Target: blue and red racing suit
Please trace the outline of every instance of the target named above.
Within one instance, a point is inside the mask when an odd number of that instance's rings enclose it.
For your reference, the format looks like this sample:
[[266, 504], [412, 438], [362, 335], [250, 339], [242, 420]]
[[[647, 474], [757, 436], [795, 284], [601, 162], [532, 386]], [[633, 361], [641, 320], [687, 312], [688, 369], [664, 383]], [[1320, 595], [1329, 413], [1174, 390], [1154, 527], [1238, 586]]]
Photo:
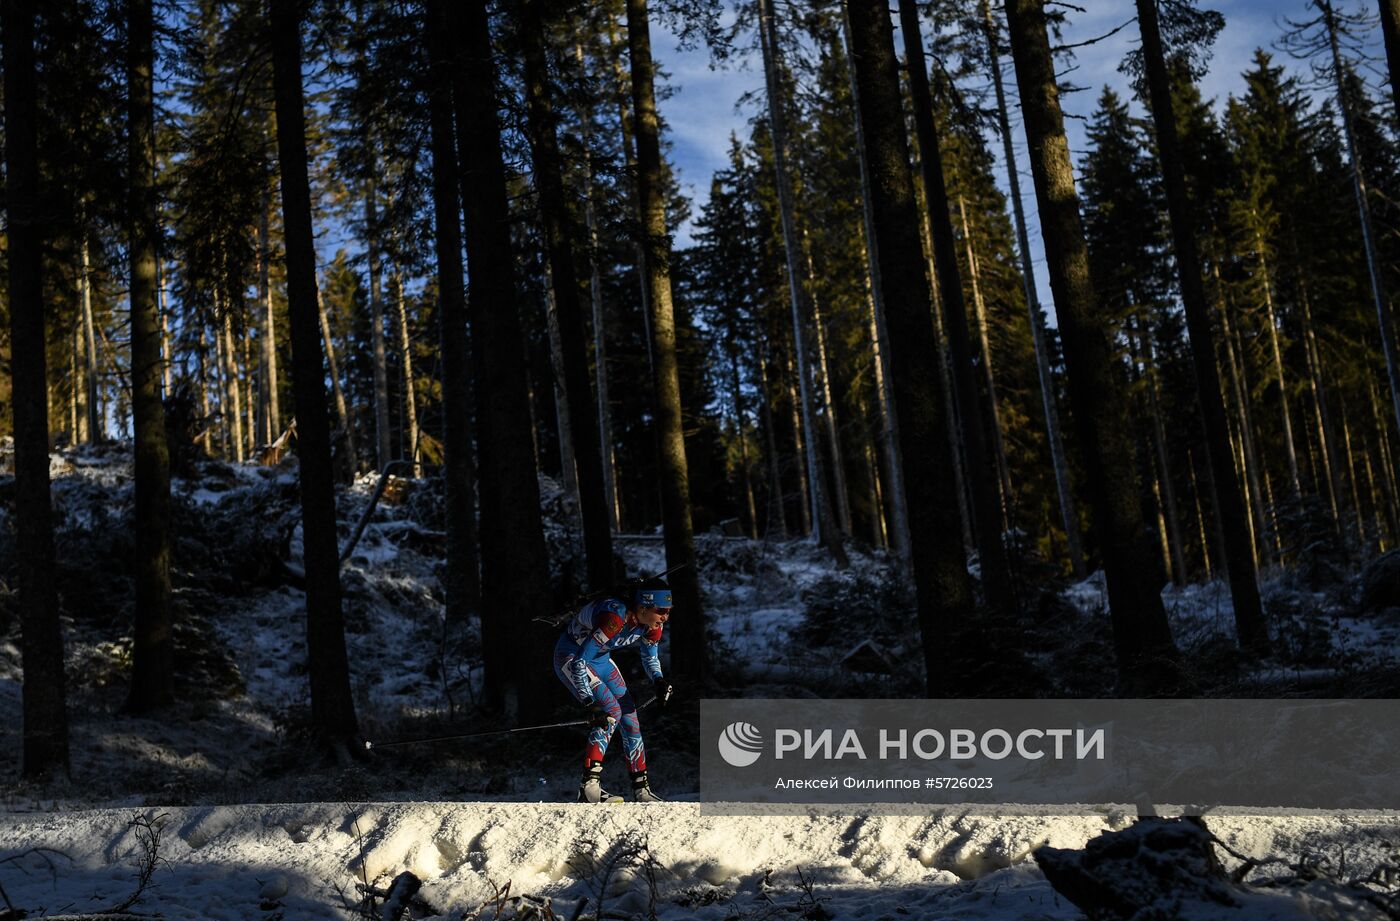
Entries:
[[663, 633], [663, 626], [648, 629], [629, 616], [625, 603], [617, 598], [605, 597], [586, 605], [567, 622], [555, 648], [554, 667], [556, 674], [581, 704], [597, 703], [607, 716], [607, 726], [591, 729], [585, 757], [585, 769], [593, 762], [601, 763], [613, 732], [620, 725], [624, 748], [630, 771], [635, 773], [646, 770], [645, 756], [636, 705], [617, 666], [611, 660], [610, 652], [639, 643], [645, 671], [654, 681], [663, 677], [657, 648]]

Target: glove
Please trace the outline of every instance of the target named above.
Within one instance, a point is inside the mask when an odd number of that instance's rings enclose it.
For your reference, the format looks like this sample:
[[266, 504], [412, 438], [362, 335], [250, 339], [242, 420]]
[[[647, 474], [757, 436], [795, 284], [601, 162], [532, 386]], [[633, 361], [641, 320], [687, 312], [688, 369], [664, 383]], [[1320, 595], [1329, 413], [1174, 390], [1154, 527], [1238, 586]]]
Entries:
[[655, 693], [655, 698], [661, 707], [665, 708], [674, 691], [674, 686], [670, 682], [663, 678], [659, 678], [653, 680], [653, 685]]
[[587, 705], [587, 709], [590, 728], [602, 729], [606, 731], [609, 727], [609, 723], [610, 717], [601, 704], [596, 701], [592, 701]]

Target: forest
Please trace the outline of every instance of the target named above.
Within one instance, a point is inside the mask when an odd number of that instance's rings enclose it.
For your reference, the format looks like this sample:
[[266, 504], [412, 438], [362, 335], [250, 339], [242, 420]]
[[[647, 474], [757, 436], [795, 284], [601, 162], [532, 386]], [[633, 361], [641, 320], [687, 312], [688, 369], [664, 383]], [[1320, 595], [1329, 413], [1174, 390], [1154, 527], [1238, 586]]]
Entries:
[[[123, 713], [158, 713], [179, 698], [181, 592], [190, 585], [190, 517], [177, 486], [211, 469], [289, 468], [296, 474], [295, 550], [282, 561], [302, 601], [309, 728], [330, 750], [359, 758], [363, 748], [346, 639], [347, 489], [417, 482], [433, 496], [436, 612], [480, 647], [474, 718], [484, 725], [536, 721], [558, 704], [558, 689], [519, 664], [554, 639], [545, 616], [630, 574], [619, 550], [624, 539], [659, 539], [677, 603], [668, 634], [668, 674], [700, 696], [726, 695], [704, 575], [707, 536], [806, 545], [833, 572], [876, 558], [923, 697], [985, 695], [1008, 639], [1041, 622], [1067, 588], [1100, 571], [1107, 598], [1101, 640], [1121, 696], [1189, 695], [1199, 690], [1163, 602], [1163, 587], [1224, 584], [1234, 662], [1276, 662], [1284, 640], [1263, 583], [1334, 584], [1400, 544], [1400, 369], [1389, 293], [1400, 286], [1400, 1], [1302, 0], [1278, 6], [1274, 34], [1236, 68], [1227, 99], [1201, 91], [1225, 17], [1197, 0], [1119, 0], [1111, 33], [1072, 43], [1063, 36], [1085, 9], [1060, 0], [511, 0], [3, 0], [4, 280], [0, 287], [0, 625], [22, 655], [22, 774], [36, 781], [68, 770], [73, 544], [55, 536], [54, 485], [66, 458], [105, 447], [131, 456], [131, 515], [122, 518], [124, 579], [105, 604], [127, 651], [119, 684]], [[673, 87], [652, 46], [664, 33], [715, 64], [761, 74], [721, 170], [679, 177], [670, 123]], [[1117, 33], [1133, 35], [1121, 89], [1075, 85], [1077, 67]], [[1092, 95], [1084, 148], [1072, 148], [1062, 97]], [[572, 538], [552, 539], [546, 484], [559, 484]]]

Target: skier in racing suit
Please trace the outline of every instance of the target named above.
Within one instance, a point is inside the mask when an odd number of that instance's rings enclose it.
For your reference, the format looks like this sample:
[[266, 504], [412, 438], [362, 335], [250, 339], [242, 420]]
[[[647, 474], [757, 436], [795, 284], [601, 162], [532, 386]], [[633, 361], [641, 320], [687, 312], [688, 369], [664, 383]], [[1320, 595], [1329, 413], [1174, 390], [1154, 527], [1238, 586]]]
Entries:
[[641, 802], [661, 801], [649, 788], [643, 742], [635, 702], [610, 653], [638, 643], [646, 672], [654, 685], [657, 699], [664, 705], [674, 688], [663, 676], [657, 649], [672, 606], [672, 592], [659, 580], [649, 580], [641, 585], [614, 591], [583, 606], [576, 615], [569, 618], [554, 650], [554, 672], [579, 702], [588, 707], [592, 718], [585, 758], [585, 770], [579, 790], [579, 802], [617, 802], [622, 798], [609, 795], [601, 786], [600, 777], [604, 755], [614, 731], [620, 727], [624, 751], [632, 778], [634, 800]]

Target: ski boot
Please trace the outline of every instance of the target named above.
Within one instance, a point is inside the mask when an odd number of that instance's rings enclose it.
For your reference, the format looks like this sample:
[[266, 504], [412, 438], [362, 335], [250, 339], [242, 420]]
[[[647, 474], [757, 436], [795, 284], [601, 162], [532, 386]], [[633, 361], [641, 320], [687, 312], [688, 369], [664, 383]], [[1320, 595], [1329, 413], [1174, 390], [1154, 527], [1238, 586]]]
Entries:
[[624, 801], [621, 796], [610, 794], [600, 786], [601, 764], [593, 763], [588, 767], [582, 778], [578, 793], [578, 803], [619, 803]]
[[650, 788], [646, 771], [640, 771], [632, 774], [633, 797], [635, 802], [663, 802], [662, 798], [656, 795]]

